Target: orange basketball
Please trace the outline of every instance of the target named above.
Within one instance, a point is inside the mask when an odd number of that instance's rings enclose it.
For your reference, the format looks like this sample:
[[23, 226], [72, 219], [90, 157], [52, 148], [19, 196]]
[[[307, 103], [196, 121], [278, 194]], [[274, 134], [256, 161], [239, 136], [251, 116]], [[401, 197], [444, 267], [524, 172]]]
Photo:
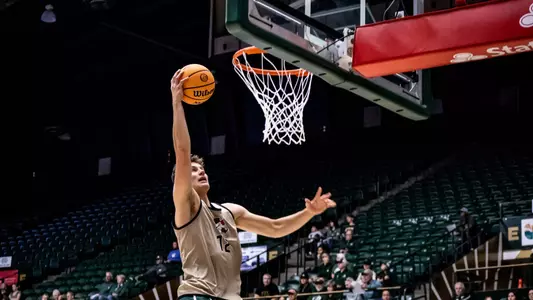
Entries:
[[186, 66], [182, 69], [184, 77], [188, 77], [188, 79], [184, 82], [183, 87], [184, 96], [183, 97], [183, 101], [188, 104], [193, 105], [198, 105], [203, 103], [209, 99], [213, 95], [215, 88], [215, 80], [213, 74], [204, 66], [197, 64], [191, 64]]

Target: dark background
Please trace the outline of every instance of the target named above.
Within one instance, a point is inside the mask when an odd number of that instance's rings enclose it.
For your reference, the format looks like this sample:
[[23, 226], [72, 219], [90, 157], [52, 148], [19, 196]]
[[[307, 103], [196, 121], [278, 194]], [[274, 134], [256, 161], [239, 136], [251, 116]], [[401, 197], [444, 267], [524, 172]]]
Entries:
[[[317, 78], [312, 86], [312, 95], [305, 112], [306, 145], [292, 147], [262, 145], [263, 116], [259, 107], [231, 66], [231, 53], [208, 59], [209, 1], [148, 0], [118, 1], [111, 11], [92, 11], [81, 0], [51, 1], [19, 1], [0, 14], [0, 26], [11, 33], [15, 44], [21, 33], [30, 33], [33, 42], [31, 71], [37, 83], [32, 89], [39, 92], [31, 97], [32, 145], [33, 197], [27, 200], [28, 209], [6, 214], [4, 220], [39, 212], [64, 209], [87, 201], [99, 191], [169, 178], [169, 152], [171, 148], [171, 111], [169, 81], [175, 70], [189, 63], [200, 63], [215, 71], [218, 82], [214, 96], [202, 106], [185, 107], [194, 151], [202, 156], [210, 153], [210, 137], [226, 135], [226, 155], [211, 160], [242, 162], [261, 159], [266, 152], [271, 157], [293, 155], [298, 152], [316, 156], [341, 155], [365, 155], [376, 150], [386, 156], [402, 157], [396, 144], [411, 144], [410, 150], [424, 155], [424, 144], [439, 143], [448, 147], [472, 142], [528, 144], [531, 140], [532, 84], [533, 54], [529, 53], [473, 63], [432, 69], [432, 86], [434, 97], [443, 101], [444, 114], [416, 123], [382, 110], [382, 127], [363, 129], [363, 108], [371, 104], [343, 90], [331, 87]], [[55, 24], [43, 24], [39, 19], [46, 3], [54, 4], [58, 20]], [[98, 158], [112, 157], [112, 176], [98, 178]], [[69, 132], [71, 141], [59, 141], [57, 132]]]

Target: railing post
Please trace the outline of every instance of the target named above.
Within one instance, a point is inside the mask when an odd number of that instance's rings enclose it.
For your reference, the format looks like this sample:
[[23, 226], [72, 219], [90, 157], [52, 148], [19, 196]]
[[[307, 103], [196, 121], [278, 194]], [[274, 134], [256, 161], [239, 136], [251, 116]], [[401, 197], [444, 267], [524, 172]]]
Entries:
[[306, 248], [306, 244], [307, 246], [306, 240], [303, 240], [303, 245], [302, 249], [303, 253], [302, 257], [303, 259], [303, 272], [307, 271], [306, 270], [306, 265], [307, 261], [306, 256], [307, 258]]
[[285, 248], [285, 268], [284, 266], [285, 272], [285, 283], [288, 279], [288, 263], [290, 252], [289, 246], [288, 245], [290, 244], [288, 238], [286, 238], [285, 241], [286, 241]]
[[[277, 274], [276, 278], [278, 278], [277, 286], [281, 285], [281, 277], [280, 279], [281, 273], [281, 257], [279, 257], [279, 254], [277, 258], [278, 263]], [[284, 256], [286, 257], [286, 255], [284, 252]]]
[[[261, 270], [259, 269], [261, 266], [261, 258], [260, 260], [261, 255], [259, 255], [256, 257], [257, 261], [257, 266], [255, 267], [257, 271], [257, 279], [258, 284], [260, 284], [263, 278], [260, 277], [262, 277], [261, 274], [265, 272], [261, 272]], [[267, 253], [267, 262], [268, 260], [268, 251]]]
[[301, 254], [300, 247], [301, 242], [299, 238], [297, 241], [297, 245], [296, 254], [297, 255], [296, 260], [296, 270], [297, 274], [299, 274], [300, 258]]

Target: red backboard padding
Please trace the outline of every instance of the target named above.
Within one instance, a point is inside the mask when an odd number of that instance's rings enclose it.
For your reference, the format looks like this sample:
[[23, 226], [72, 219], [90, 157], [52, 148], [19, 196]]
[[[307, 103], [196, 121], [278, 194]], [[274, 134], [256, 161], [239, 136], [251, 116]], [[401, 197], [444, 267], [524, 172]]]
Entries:
[[507, 55], [529, 51], [533, 51], [533, 0], [498, 0], [399, 19], [377, 23], [361, 27], [356, 30], [354, 42], [353, 69], [368, 77], [375, 77], [451, 64]]

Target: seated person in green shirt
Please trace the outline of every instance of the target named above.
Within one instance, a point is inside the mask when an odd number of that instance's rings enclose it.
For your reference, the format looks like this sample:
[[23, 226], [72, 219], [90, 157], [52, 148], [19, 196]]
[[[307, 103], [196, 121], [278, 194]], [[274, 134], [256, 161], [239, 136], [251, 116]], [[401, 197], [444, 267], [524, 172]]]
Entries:
[[124, 299], [128, 299], [129, 294], [129, 290], [125, 284], [125, 279], [126, 279], [125, 275], [121, 274], [116, 277], [117, 283], [112, 287], [111, 291], [111, 295], [113, 299], [119, 300]]
[[353, 239], [353, 230], [351, 229], [347, 229], [345, 233], [345, 237], [342, 241], [341, 239], [340, 247], [342, 252], [345, 253], [356, 253], [357, 249], [357, 244], [355, 239]]
[[100, 284], [95, 287], [98, 291], [99, 292], [90, 295], [90, 299], [93, 300], [97, 300], [108, 299], [112, 296], [111, 295], [110, 291], [114, 284], [113, 279], [113, 274], [110, 272], [106, 272], [105, 278], [104, 282]]
[[352, 271], [348, 268], [349, 264], [344, 255], [338, 253], [337, 258], [337, 267], [334, 272], [332, 276], [333, 280], [335, 283], [338, 290], [343, 289], [345, 289], [345, 282], [347, 278], [352, 277], [353, 277], [353, 275]]
[[321, 256], [321, 264], [317, 266], [313, 269], [312, 273], [316, 273], [318, 277], [322, 277], [328, 279], [328, 280], [332, 278], [332, 273], [334, 266], [330, 261], [330, 256], [329, 254], [324, 252]]

